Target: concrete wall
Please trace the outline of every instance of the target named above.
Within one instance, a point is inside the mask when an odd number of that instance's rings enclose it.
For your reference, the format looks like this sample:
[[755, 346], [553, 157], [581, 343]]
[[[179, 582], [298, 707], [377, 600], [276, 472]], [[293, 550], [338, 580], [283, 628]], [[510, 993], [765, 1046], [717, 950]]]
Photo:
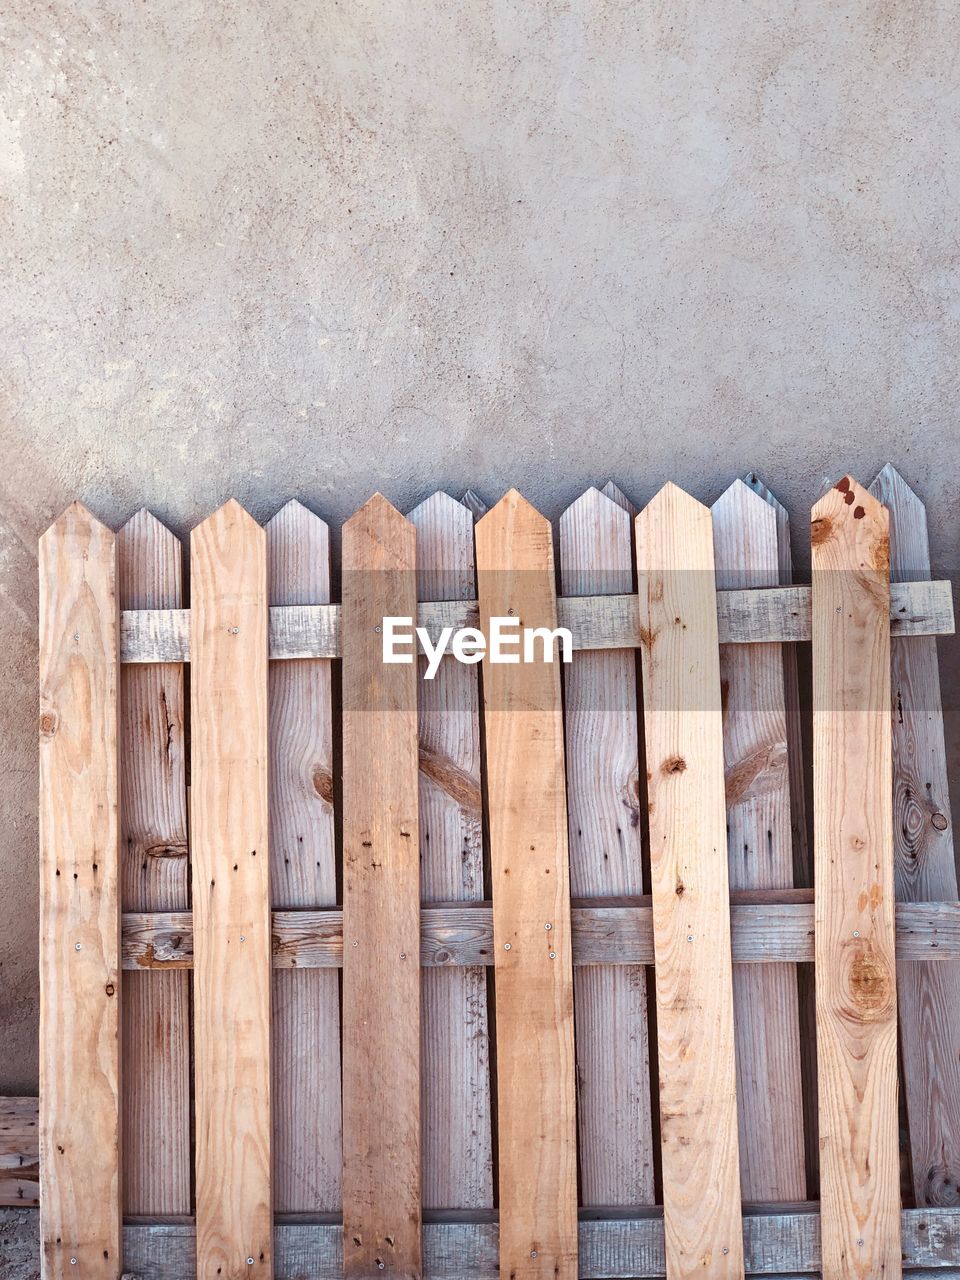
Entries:
[[824, 486], [848, 468], [866, 482], [890, 458], [929, 503], [936, 561], [957, 564], [960, 175], [960, 9], [949, 0], [771, 3], [742, 0], [411, 1], [169, 0], [8, 0], [0, 17], [0, 231], [3, 355], [0, 371], [0, 717], [0, 1092], [36, 1088], [36, 535], [76, 495], [116, 527], [143, 503], [182, 533], [232, 493], [263, 518], [293, 494], [337, 522], [377, 488], [407, 509], [437, 487], [475, 487], [490, 500], [514, 483], [553, 517], [587, 485], [613, 477], [641, 504], [669, 477], [710, 501], [741, 470], [754, 466], [801, 522]]

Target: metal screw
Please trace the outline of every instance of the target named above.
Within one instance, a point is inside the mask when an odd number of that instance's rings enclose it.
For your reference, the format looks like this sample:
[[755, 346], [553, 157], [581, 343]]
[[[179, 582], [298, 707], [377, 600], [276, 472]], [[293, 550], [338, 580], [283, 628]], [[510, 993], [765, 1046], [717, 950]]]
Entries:
[[693, 941], [693, 935], [689, 935], [688, 934], [687, 939], [688, 943]]
[[[382, 627], [378, 625], [374, 627], [374, 632], [377, 634], [382, 634]], [[384, 1264], [380, 1264], [381, 1267]]]
[[385, 1268], [385, 1263], [382, 1261], [378, 1261], [377, 1265], [379, 1270], [384, 1270]]
[[239, 627], [233, 627], [229, 629], [230, 634], [236, 635], [239, 634]]
[[77, 1265], [77, 1260], [74, 1256], [70, 1260], [70, 1265], [74, 1266]]
[[538, 1252], [535, 1248], [534, 1250], [531, 1250], [530, 1257], [535, 1260], [538, 1256]]
[[544, 927], [546, 931], [549, 931], [553, 929], [552, 923], [547, 922], [549, 923], [545, 923]]
[[551, 959], [555, 959], [557, 954], [555, 951], [550, 951], [549, 954], [549, 958]]
[[399, 956], [400, 960], [405, 960], [406, 958], [406, 954], [405, 952], [401, 952]]
[[250, 1255], [247, 1259], [247, 1265], [252, 1266], [254, 1263], [254, 1258]]
[[245, 941], [245, 935], [240, 935], [240, 939], [239, 939], [241, 943]]
[[725, 1246], [722, 1249], [722, 1253], [725, 1255], [729, 1254], [729, 1247]]
[[860, 937], [860, 931], [858, 930], [854, 930], [852, 934], [852, 935], [855, 939]]
[[504, 950], [508, 951], [511, 950], [511, 944], [508, 942], [504, 944]]
[[859, 1247], [863, 1247], [864, 1243], [864, 1239], [858, 1239], [857, 1242], [857, 1246]]
[[351, 945], [355, 948], [359, 946], [358, 940], [354, 940]]
[[80, 637], [79, 633], [74, 633], [74, 637], [73, 638], [75, 642], [79, 642], [80, 638]]
[[75, 950], [80, 952], [82, 944], [78, 942], [75, 945]]
[[837, 606], [835, 610], [836, 614], [841, 614], [842, 612], [842, 606]]

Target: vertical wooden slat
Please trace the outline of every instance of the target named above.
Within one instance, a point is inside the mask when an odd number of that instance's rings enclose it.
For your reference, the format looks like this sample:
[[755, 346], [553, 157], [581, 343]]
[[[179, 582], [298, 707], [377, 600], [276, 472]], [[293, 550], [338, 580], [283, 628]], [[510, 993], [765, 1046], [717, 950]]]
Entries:
[[[336, 972], [317, 970], [275, 970], [273, 980], [274, 1211], [288, 1213], [334, 1212], [340, 1208], [341, 1140], [339, 982]], [[314, 909], [337, 904], [333, 787], [331, 661], [319, 659], [272, 662], [269, 667], [270, 763], [270, 849], [271, 895], [275, 909]], [[318, 517], [294, 500], [286, 504], [266, 526], [270, 605], [277, 606], [325, 604], [330, 600], [330, 559], [328, 527]]]
[[[566, 750], [571, 892], [574, 898], [599, 899], [643, 894], [636, 663], [633, 650], [577, 652], [565, 675]], [[644, 966], [587, 966], [574, 971], [581, 1196], [584, 1206], [649, 1204], [654, 1200], [646, 977]], [[634, 589], [631, 520], [627, 510], [592, 488], [563, 513], [559, 523], [561, 586], [564, 596], [630, 593]]]
[[272, 955], [269, 888], [266, 539], [264, 532], [233, 499], [191, 532], [191, 819], [193, 875], [197, 1266], [199, 1276], [272, 1277], [270, 1040]]
[[[124, 1068], [123, 1203], [127, 1215], [185, 1215], [191, 1212], [190, 1071], [190, 977], [186, 972], [143, 972], [125, 974], [123, 1010]], [[184, 733], [184, 681], [182, 664], [124, 664], [121, 673], [121, 898], [124, 911], [188, 910], [189, 893]], [[179, 539], [143, 508], [117, 534], [119, 594], [123, 610], [182, 607], [182, 549]]]
[[[891, 640], [895, 890], [898, 901], [957, 901], [958, 890], [948, 784], [936, 640], [932, 636]], [[960, 1203], [960, 964], [903, 962], [897, 965], [900, 1041], [909, 1127], [913, 1184], [918, 1206]], [[892, 466], [886, 466], [869, 489], [890, 510], [891, 576], [897, 581], [930, 579], [930, 564], [926, 514], [922, 503]]]
[[820, 1108], [822, 1265], [824, 1278], [898, 1277], [901, 1273], [897, 1109], [897, 1064], [891, 755], [888, 519], [886, 509], [848, 476], [812, 508], [813, 722], [816, 973]]
[[462, 496], [461, 501], [464, 506], [471, 512], [475, 520], [479, 520], [487, 511], [487, 506], [483, 499], [472, 489], [468, 489]]
[[721, 700], [711, 512], [675, 486], [668, 483], [636, 519], [651, 866], [656, 976], [665, 1239], [668, 1276], [743, 1276]]
[[[492, 870], [495, 959], [499, 1157], [500, 1273], [504, 1280], [548, 1277], [572, 1280], [578, 1275], [575, 1076], [566, 804], [559, 661], [495, 665], [485, 658], [483, 668], [487, 776]], [[523, 627], [557, 627], [551, 525], [512, 490], [477, 524], [476, 539], [481, 625], [488, 636], [491, 617], [517, 617]]]
[[381, 630], [385, 616], [416, 617], [415, 529], [378, 493], [345, 524], [342, 533], [344, 950], [343, 985], [343, 1183], [344, 1273], [349, 1276], [419, 1277], [421, 1269], [419, 875], [416, 665], [384, 664]]
[[[784, 693], [790, 788], [790, 808], [793, 849], [794, 883], [796, 887], [813, 888], [813, 869], [807, 819], [807, 801], [797, 653], [799, 648], [794, 644], [782, 644]], [[817, 1117], [818, 1095], [817, 1077], [815, 987], [813, 965], [797, 965], [798, 996], [800, 1019], [801, 1085], [803, 1101], [804, 1144], [808, 1179], [807, 1194], [812, 1199], [817, 1198], [819, 1182], [819, 1141]], [[780, 586], [793, 584], [793, 572], [789, 513], [752, 470], [744, 476], [745, 484], [773, 508], [776, 520]]]
[[121, 1221], [119, 1043], [120, 1021], [118, 762], [118, 617], [115, 536], [76, 502], [45, 533], [39, 543], [40, 613], [40, 1110], [42, 1274], [46, 1280], [74, 1277], [115, 1280], [121, 1273]]
[[[482, 1208], [493, 1204], [487, 991], [486, 973], [482, 967], [425, 968], [422, 974], [422, 1065], [423, 1204], [432, 1208]], [[421, 897], [423, 902], [477, 901], [484, 898], [479, 726], [478, 669], [447, 656], [432, 680], [425, 680], [426, 658], [419, 659], [420, 827]], [[475, 599], [476, 593], [472, 515], [468, 507], [438, 492], [408, 514], [417, 534], [417, 593], [420, 600]]]
[[[782, 654], [780, 644], [720, 646], [730, 889], [791, 889], [794, 880]], [[797, 1202], [804, 1199], [806, 1187], [801, 1089], [797, 976], [793, 964], [735, 965], [733, 987], [736, 1038], [741, 1194], [746, 1201]], [[737, 479], [712, 506], [717, 588], [730, 590], [776, 586], [780, 578], [775, 511]]]

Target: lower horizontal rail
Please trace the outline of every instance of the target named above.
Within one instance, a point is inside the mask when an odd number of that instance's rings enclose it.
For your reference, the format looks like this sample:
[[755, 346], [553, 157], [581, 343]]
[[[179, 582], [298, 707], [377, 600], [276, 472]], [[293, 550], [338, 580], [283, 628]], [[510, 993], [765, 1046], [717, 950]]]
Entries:
[[[811, 890], [731, 894], [732, 958], [737, 963], [813, 962], [814, 956], [814, 909]], [[654, 964], [651, 905], [648, 897], [623, 905], [573, 906], [573, 963], [580, 966]], [[426, 967], [493, 965], [492, 911], [487, 904], [424, 907], [421, 912], [421, 964]], [[291, 910], [273, 912], [273, 963], [275, 968], [340, 968], [343, 962], [342, 911], [332, 909], [315, 911]], [[193, 963], [192, 913], [188, 912], [125, 913], [123, 917], [123, 969], [191, 968]], [[901, 903], [896, 907], [897, 957], [905, 962], [960, 958], [960, 902]]]
[[[664, 1277], [663, 1219], [658, 1209], [633, 1217], [618, 1209], [605, 1218], [592, 1209], [582, 1216], [579, 1228], [580, 1274], [583, 1280], [613, 1280], [617, 1277]], [[757, 1214], [746, 1210], [743, 1221], [746, 1274], [770, 1278], [817, 1273], [820, 1266], [820, 1218], [817, 1204], [806, 1204], [788, 1212], [781, 1208]], [[423, 1280], [498, 1280], [498, 1227], [495, 1221], [443, 1221], [425, 1222], [423, 1229]], [[192, 1221], [173, 1224], [127, 1223], [124, 1228], [124, 1272], [141, 1280], [195, 1280], [195, 1233]], [[278, 1223], [275, 1228], [275, 1280], [340, 1280], [342, 1273], [342, 1228], [336, 1221], [320, 1223]], [[902, 1212], [902, 1248], [904, 1269], [935, 1273], [942, 1280], [953, 1280], [960, 1263], [960, 1208], [908, 1209]], [[39, 1234], [36, 1210], [0, 1210], [0, 1233], [6, 1253], [4, 1280], [25, 1280], [36, 1273], [27, 1270], [38, 1249]]]

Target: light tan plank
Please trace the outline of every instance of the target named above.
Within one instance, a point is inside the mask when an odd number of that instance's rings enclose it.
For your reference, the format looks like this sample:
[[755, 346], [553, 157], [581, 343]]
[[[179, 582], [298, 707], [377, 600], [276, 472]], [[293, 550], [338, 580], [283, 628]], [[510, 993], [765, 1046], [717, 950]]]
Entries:
[[[174, 1215], [191, 1213], [190, 1081], [190, 984], [187, 974], [133, 974], [125, 981], [123, 1006], [124, 1082], [123, 1202], [127, 1215]], [[124, 911], [183, 910], [189, 908], [189, 886], [184, 735], [184, 684], [182, 663], [123, 666], [121, 673], [121, 898]], [[144, 508], [130, 519], [117, 536], [120, 605], [125, 609], [178, 608], [182, 605], [182, 548], [179, 540]]]
[[416, 666], [383, 664], [381, 627], [384, 616], [412, 616], [416, 611], [415, 530], [379, 493], [344, 525], [342, 534], [344, 649], [343, 665], [344, 927], [343, 1010], [343, 1221], [344, 1275], [418, 1277], [421, 1271], [419, 894]]
[[[501, 1275], [522, 1280], [545, 1277], [572, 1280], [577, 1274], [577, 1197], [574, 1033], [566, 804], [564, 790], [564, 752], [559, 663], [492, 664], [484, 660], [483, 677], [495, 951]], [[476, 541], [481, 620], [486, 631], [491, 617], [517, 616], [525, 627], [556, 627], [556, 604], [551, 525], [513, 489], [477, 524]]]
[[715, 1278], [743, 1275], [721, 701], [713, 539], [709, 510], [669, 483], [636, 518], [640, 618], [645, 638], [642, 659], [656, 976], [662, 1156], [667, 1271], [671, 1279], [707, 1273]]
[[815, 840], [816, 966], [823, 1269], [825, 1280], [900, 1276], [897, 1058], [890, 698], [889, 547], [887, 511], [848, 476], [812, 508], [813, 623], [813, 740]]
[[195, 969], [194, 1000], [196, 1083], [196, 1202], [198, 1271], [202, 1276], [267, 1280], [272, 1276], [271, 1131], [271, 942], [269, 885], [266, 542], [264, 532], [233, 499], [191, 532], [191, 610], [194, 632], [191, 677], [192, 778], [191, 811]]
[[[484, 1208], [493, 1204], [487, 980], [483, 967], [425, 970], [422, 976], [422, 1153], [424, 1205], [431, 1208]], [[480, 763], [478, 668], [446, 656], [432, 681], [424, 679], [425, 659], [420, 659], [419, 699], [421, 900], [426, 903], [482, 900], [484, 895]], [[476, 593], [472, 510], [443, 493], [436, 493], [408, 514], [417, 534], [417, 593], [420, 600], [473, 599]]]
[[[274, 1211], [296, 1213], [334, 1212], [340, 1208], [341, 1132], [339, 986], [335, 974], [286, 970], [273, 973]], [[270, 850], [271, 894], [274, 908], [320, 908], [337, 903], [333, 792], [331, 661], [304, 659], [269, 664], [270, 763]], [[329, 531], [325, 523], [295, 500], [286, 504], [266, 526], [269, 593], [271, 606], [314, 605], [330, 601]]]
[[[579, 653], [565, 671], [565, 708], [571, 892], [577, 898], [599, 899], [643, 893], [636, 655], [631, 649]], [[642, 968], [598, 966], [580, 969], [574, 976], [580, 1146], [581, 1202], [586, 1206], [651, 1204], [654, 1196], [646, 974]], [[622, 506], [591, 488], [562, 514], [559, 524], [561, 588], [569, 596], [628, 592], [633, 586], [631, 517]]]
[[121, 1271], [120, 1098], [119, 1076], [120, 964], [118, 712], [118, 615], [115, 536], [76, 502], [45, 533], [39, 543], [40, 607], [40, 1058], [43, 1280], [80, 1275], [98, 1280], [116, 1280]]
[[[720, 646], [730, 888], [734, 890], [791, 888], [793, 884], [793, 857], [782, 653], [780, 645]], [[806, 1196], [801, 1085], [797, 975], [793, 966], [771, 965], [733, 968], [741, 1193], [747, 1201], [797, 1202]], [[718, 589], [759, 588], [777, 584], [779, 574], [776, 518], [773, 508], [737, 479], [711, 507]]]
[[[958, 897], [936, 640], [928, 638], [891, 641], [895, 888], [898, 902], [956, 901]], [[900, 963], [897, 974], [900, 1040], [909, 1128], [913, 1184], [918, 1206], [960, 1204], [960, 966], [949, 964], [935, 966]], [[897, 580], [930, 578], [930, 566], [925, 507], [892, 466], [886, 466], [869, 491], [890, 510], [891, 576]]]

